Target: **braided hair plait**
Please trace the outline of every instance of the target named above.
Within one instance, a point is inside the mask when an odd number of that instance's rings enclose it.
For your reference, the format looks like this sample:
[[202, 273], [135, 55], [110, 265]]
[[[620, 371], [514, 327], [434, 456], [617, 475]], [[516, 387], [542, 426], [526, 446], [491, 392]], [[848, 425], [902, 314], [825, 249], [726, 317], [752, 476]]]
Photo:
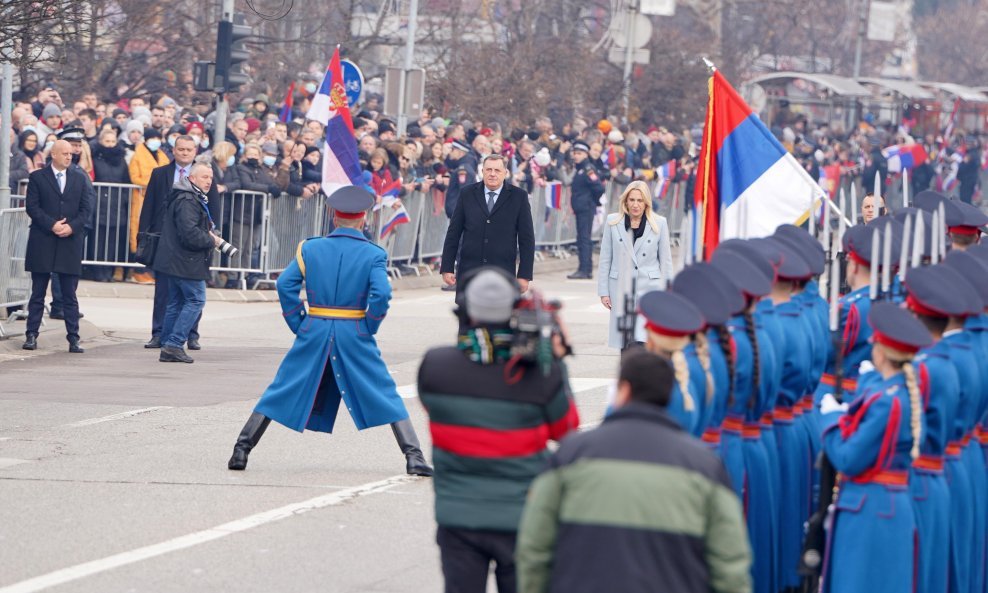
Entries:
[[731, 337], [729, 329], [724, 325], [720, 325], [716, 327], [719, 340], [719, 346], [724, 354], [728, 368], [728, 408], [734, 405], [735, 385], [736, 363], [733, 349], [731, 346]]
[[689, 374], [687, 362], [684, 353], [680, 350], [676, 350], [672, 352], [671, 359], [675, 376], [680, 388], [683, 400], [683, 406], [686, 411], [693, 411], [695, 408], [695, 404], [689, 390]]
[[693, 334], [693, 339], [695, 346], [698, 359], [706, 375], [706, 396], [705, 400], [708, 405], [712, 402], [715, 390], [714, 381], [711, 370], [710, 349], [709, 342], [705, 334], [701, 331]]
[[913, 441], [910, 455], [912, 459], [918, 459], [920, 452], [920, 443], [922, 428], [922, 422], [921, 422], [923, 411], [918, 385], [915, 368], [911, 362], [904, 362], [902, 367], [909, 396], [910, 406], [910, 427]]
[[756, 325], [751, 311], [745, 311], [744, 316], [746, 333], [752, 345], [753, 356], [752, 387], [753, 395], [751, 401], [752, 407], [756, 399], [754, 395], [758, 392], [760, 384], [760, 353], [756, 330]]

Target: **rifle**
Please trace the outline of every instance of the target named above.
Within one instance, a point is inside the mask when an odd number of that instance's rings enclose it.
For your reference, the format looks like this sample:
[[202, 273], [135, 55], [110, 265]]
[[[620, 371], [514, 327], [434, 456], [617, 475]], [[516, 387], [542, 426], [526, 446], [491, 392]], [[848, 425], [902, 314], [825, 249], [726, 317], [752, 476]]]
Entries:
[[[827, 534], [832, 527], [833, 502], [838, 492], [837, 471], [822, 450], [819, 457], [820, 477], [820, 489], [818, 507], [807, 523], [806, 535], [798, 569], [798, 573], [804, 577], [803, 588], [807, 593], [818, 591], [822, 570]], [[845, 346], [839, 320], [839, 281], [840, 266], [835, 248], [831, 270], [830, 293], [830, 329], [834, 347], [835, 382], [834, 395], [839, 402], [843, 399], [843, 352]]]

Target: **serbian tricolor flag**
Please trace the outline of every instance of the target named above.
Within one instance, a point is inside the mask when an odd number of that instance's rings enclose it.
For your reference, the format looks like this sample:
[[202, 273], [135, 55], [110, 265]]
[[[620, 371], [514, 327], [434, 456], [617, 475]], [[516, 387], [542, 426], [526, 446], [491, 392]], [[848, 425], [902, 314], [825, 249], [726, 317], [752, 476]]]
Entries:
[[562, 209], [562, 183], [558, 181], [547, 182], [545, 187], [546, 197], [546, 207], [554, 209]]
[[339, 46], [337, 46], [319, 89], [312, 100], [310, 108], [306, 115], [307, 119], [318, 121], [325, 126], [326, 140], [323, 155], [322, 188], [328, 197], [339, 188], [350, 185], [363, 186], [362, 170], [359, 162], [358, 151], [341, 71]]
[[382, 224], [379, 238], [382, 240], [388, 237], [399, 225], [409, 223], [410, 218], [404, 206], [396, 198], [397, 191], [392, 194], [391, 192], [387, 193], [381, 202], [381, 216]]
[[295, 82], [292, 82], [289, 88], [281, 110], [279, 116], [279, 121], [286, 123], [291, 120], [292, 116], [294, 101], [294, 94]]
[[820, 175], [819, 184], [829, 195], [832, 198], [836, 197], [840, 185], [841, 167], [839, 163], [820, 167]]
[[709, 98], [694, 196], [695, 212], [694, 249], [702, 249], [704, 257], [709, 259], [721, 238], [768, 236], [781, 224], [797, 224], [807, 215], [813, 201], [825, 198], [822, 188], [770, 132], [719, 71], [715, 71], [709, 82]]
[[882, 150], [883, 155], [887, 161], [888, 171], [891, 173], [899, 173], [905, 170], [910, 170], [926, 162], [928, 157], [927, 153], [924, 147], [920, 143], [915, 143], [910, 145], [893, 145]]
[[666, 195], [669, 188], [676, 173], [676, 161], [673, 158], [655, 169], [657, 184], [655, 194], [659, 199], [663, 199]]

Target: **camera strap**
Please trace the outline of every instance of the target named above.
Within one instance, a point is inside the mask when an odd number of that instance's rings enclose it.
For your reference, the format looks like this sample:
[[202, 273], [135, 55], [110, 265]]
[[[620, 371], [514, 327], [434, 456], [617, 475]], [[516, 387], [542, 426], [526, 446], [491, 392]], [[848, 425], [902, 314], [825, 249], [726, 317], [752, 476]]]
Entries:
[[197, 193], [196, 195], [197, 201], [205, 212], [209, 221], [210, 225], [210, 230], [217, 228], [213, 220], [210, 212], [208, 208], [207, 201], [202, 199]]

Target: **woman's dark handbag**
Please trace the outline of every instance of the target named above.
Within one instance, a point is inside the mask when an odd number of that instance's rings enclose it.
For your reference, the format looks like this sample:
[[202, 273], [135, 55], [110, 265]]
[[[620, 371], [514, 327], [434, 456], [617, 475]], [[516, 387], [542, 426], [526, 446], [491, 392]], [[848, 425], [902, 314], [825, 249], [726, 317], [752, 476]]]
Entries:
[[160, 233], [139, 232], [137, 238], [137, 247], [135, 257], [136, 261], [147, 266], [152, 266], [160, 238]]

